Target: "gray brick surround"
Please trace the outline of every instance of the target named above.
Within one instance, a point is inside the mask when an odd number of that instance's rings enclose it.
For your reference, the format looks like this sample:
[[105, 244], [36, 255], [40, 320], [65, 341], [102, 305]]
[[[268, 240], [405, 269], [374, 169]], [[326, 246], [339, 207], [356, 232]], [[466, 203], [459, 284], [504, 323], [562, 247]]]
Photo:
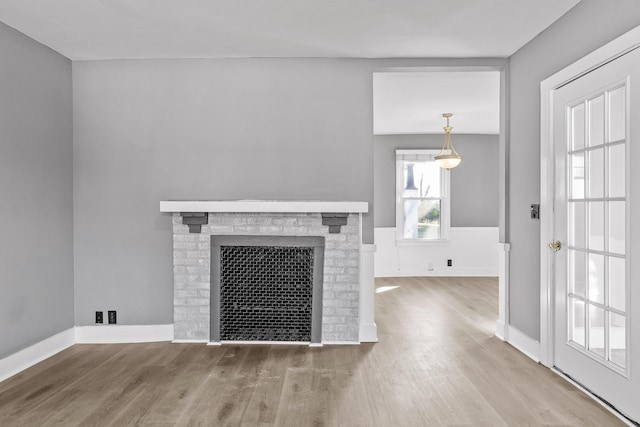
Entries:
[[322, 342], [358, 342], [359, 321], [360, 239], [359, 214], [349, 214], [346, 225], [342, 226], [339, 234], [330, 233], [328, 225], [324, 225], [321, 213], [208, 213], [208, 224], [202, 225], [200, 234], [189, 233], [189, 226], [184, 224], [180, 213], [173, 213], [174, 317], [175, 340], [209, 341], [210, 289], [210, 235], [217, 235], [321, 236], [325, 238], [323, 299], [322, 304]]

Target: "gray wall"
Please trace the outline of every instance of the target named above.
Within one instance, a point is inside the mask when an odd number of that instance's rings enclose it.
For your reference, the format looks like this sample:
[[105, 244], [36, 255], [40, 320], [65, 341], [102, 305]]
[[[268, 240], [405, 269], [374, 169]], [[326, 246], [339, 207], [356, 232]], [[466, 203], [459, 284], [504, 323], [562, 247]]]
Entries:
[[510, 141], [509, 206], [510, 218], [508, 223], [511, 247], [510, 284], [510, 324], [534, 339], [539, 339], [540, 265], [539, 245], [540, 239], [539, 221], [530, 219], [529, 205], [540, 201], [540, 152], [539, 148], [540, 128], [540, 82], [546, 78], [636, 26], [640, 25], [640, 3], [636, 0], [582, 0], [576, 7], [511, 57], [510, 64]]
[[159, 201], [171, 199], [311, 199], [372, 201], [372, 189], [366, 185], [370, 178], [372, 157], [367, 148], [371, 143], [371, 114], [367, 108], [353, 108], [353, 98], [363, 103], [371, 85], [371, 76], [361, 61], [311, 60], [156, 60], [148, 61], [74, 62], [76, 249], [76, 320], [78, 325], [91, 324], [94, 309], [117, 309], [121, 324], [172, 323], [172, 251], [170, 214], [159, 214]]
[[[155, 324], [172, 322], [171, 216], [158, 213], [160, 199], [315, 199], [368, 201], [373, 209], [372, 73], [386, 67], [475, 65], [504, 66], [505, 59], [426, 60], [270, 59], [230, 59], [222, 60], [138, 60], [73, 62], [75, 153], [75, 235], [76, 325], [93, 324], [93, 310], [118, 309], [119, 324]], [[373, 211], [363, 221], [364, 243], [373, 243]]]
[[[94, 309], [119, 309], [119, 323], [171, 323], [171, 230], [169, 217], [158, 213], [158, 200], [176, 198], [225, 199], [250, 198], [300, 198], [373, 200], [372, 90], [371, 72], [382, 67], [504, 64], [503, 60], [253, 60], [127, 61], [78, 62], [73, 65], [75, 140], [75, 223], [76, 325], [92, 324]], [[0, 138], [0, 191], [4, 204], [0, 233], [8, 244], [0, 248], [0, 357], [72, 326], [73, 269], [72, 155], [70, 61], [0, 24]], [[539, 339], [539, 222], [529, 219], [529, 204], [539, 202], [539, 85], [540, 81], [640, 23], [638, 0], [585, 0], [510, 58], [509, 228], [511, 248], [510, 323], [533, 338]], [[373, 213], [364, 219], [365, 242], [373, 242]], [[375, 225], [388, 223], [384, 216]]]
[[74, 322], [73, 299], [73, 257], [72, 104], [71, 65], [70, 61], [0, 22], [0, 198], [2, 205], [0, 214], [0, 358], [15, 352], [73, 326]]
[[[461, 165], [451, 171], [451, 225], [455, 227], [498, 227], [499, 190], [498, 185], [498, 135], [485, 135], [453, 134], [452, 139], [454, 145], [463, 158]], [[444, 141], [444, 135], [423, 135], [379, 135], [374, 137], [374, 192], [375, 204], [374, 209], [375, 227], [395, 227], [395, 149], [440, 149]]]

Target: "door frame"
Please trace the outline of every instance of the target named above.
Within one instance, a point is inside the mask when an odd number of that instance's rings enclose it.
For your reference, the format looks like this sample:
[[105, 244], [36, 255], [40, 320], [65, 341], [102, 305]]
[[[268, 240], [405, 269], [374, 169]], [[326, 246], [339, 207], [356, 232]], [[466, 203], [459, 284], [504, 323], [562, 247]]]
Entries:
[[[509, 61], [504, 59], [454, 60], [449, 59], [441, 60], [428, 60], [422, 65], [411, 64], [411, 60], [406, 65], [382, 66], [374, 68], [372, 73], [397, 72], [461, 72], [494, 71], [500, 74], [500, 94], [498, 166], [498, 184], [499, 188], [498, 225], [499, 230], [498, 253], [498, 317], [495, 324], [495, 336], [504, 341], [509, 341], [509, 337], [516, 334], [520, 337], [519, 342], [528, 340], [522, 333], [509, 326], [509, 261], [510, 249], [508, 224], [509, 220], [509, 190], [508, 186], [509, 162], [508, 128], [510, 107], [509, 102], [510, 97], [509, 88]], [[525, 346], [517, 345], [511, 342], [515, 346], [523, 351], [531, 357], [537, 360], [533, 355], [537, 351], [526, 351]]]
[[541, 93], [540, 174], [540, 209], [541, 213], [540, 234], [540, 363], [550, 368], [554, 367], [554, 284], [553, 253], [548, 247], [549, 242], [555, 240], [553, 215], [554, 209], [555, 167], [553, 125], [554, 106], [553, 106], [555, 90], [610, 62], [635, 49], [640, 47], [640, 25], [544, 80], [540, 84]]

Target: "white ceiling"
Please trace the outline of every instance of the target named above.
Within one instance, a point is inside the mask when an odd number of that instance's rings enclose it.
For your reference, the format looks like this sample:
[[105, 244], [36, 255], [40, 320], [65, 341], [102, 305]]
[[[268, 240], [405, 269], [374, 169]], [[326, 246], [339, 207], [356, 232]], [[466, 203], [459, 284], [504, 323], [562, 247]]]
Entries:
[[307, 57], [399, 58], [404, 57], [508, 57], [574, 6], [578, 0], [265, 0], [0, 0], [0, 21], [22, 32], [73, 60], [129, 58]]
[[374, 73], [373, 79], [374, 89], [374, 134], [416, 134], [443, 133], [443, 127], [446, 123], [441, 113], [449, 112], [454, 114], [450, 121], [453, 128], [452, 134], [499, 134], [500, 88], [500, 74], [496, 71], [484, 71], [482, 72], [388, 72]]

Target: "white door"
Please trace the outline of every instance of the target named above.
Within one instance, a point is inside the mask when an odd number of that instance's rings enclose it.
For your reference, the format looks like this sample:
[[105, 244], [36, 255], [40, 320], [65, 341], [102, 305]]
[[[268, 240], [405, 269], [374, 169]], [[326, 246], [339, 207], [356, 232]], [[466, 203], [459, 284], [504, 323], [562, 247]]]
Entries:
[[565, 85], [553, 93], [553, 119], [555, 170], [554, 215], [554, 235], [561, 245], [549, 249], [555, 250], [554, 303], [554, 363], [556, 367], [632, 419], [640, 421], [640, 168], [640, 50], [635, 50]]

